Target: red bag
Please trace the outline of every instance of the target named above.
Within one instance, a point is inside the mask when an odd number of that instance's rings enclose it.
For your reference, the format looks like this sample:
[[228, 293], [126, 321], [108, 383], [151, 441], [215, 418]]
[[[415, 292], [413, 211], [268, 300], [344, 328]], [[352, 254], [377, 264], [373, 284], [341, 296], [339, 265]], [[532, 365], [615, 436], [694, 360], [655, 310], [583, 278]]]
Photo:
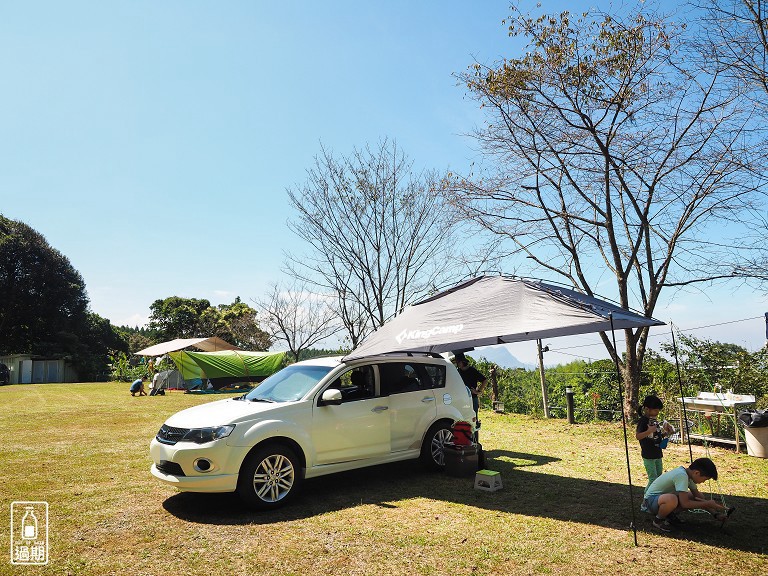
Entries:
[[456, 421], [452, 427], [453, 440], [453, 444], [457, 446], [468, 446], [472, 444], [473, 437], [472, 434], [472, 428], [470, 423], [465, 421]]

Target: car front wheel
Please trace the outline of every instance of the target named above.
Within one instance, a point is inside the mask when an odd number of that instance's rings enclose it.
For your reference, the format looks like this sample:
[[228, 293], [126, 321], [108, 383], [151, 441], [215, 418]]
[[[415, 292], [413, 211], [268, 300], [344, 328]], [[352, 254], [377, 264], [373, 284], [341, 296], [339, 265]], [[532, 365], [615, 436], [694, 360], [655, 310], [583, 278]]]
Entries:
[[280, 507], [293, 498], [299, 490], [302, 478], [301, 468], [298, 459], [293, 451], [288, 447], [277, 444], [272, 444], [260, 448], [248, 456], [240, 472], [237, 491], [239, 496], [250, 506], [256, 509], [272, 509]]
[[434, 470], [443, 470], [445, 463], [444, 446], [446, 442], [451, 442], [453, 438], [449, 422], [438, 422], [432, 425], [425, 436], [422, 447], [420, 459], [425, 466]]

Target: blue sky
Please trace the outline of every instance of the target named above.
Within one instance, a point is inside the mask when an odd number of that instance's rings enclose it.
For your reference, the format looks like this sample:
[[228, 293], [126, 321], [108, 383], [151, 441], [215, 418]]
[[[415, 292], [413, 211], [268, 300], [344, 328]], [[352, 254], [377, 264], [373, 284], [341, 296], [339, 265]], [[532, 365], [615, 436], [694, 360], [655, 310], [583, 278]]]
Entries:
[[[92, 309], [116, 324], [143, 325], [153, 300], [173, 295], [208, 299], [214, 304], [262, 298], [270, 283], [280, 280], [284, 250], [302, 250], [285, 223], [291, 216], [285, 189], [302, 183], [321, 144], [340, 154], [389, 136], [421, 167], [463, 171], [477, 158], [472, 140], [465, 136], [483, 116], [454, 78], [476, 60], [490, 64], [519, 46], [500, 22], [509, 14], [507, 1], [380, 2], [140, 1], [109, 2], [13, 2], [0, 6], [0, 73], [3, 89], [0, 93], [0, 213], [28, 223], [70, 259], [86, 280]], [[707, 298], [690, 294], [665, 303], [656, 316], [687, 328], [762, 316], [768, 304], [759, 293], [716, 291]], [[765, 342], [764, 324], [760, 318], [694, 334], [756, 348]], [[600, 346], [572, 349], [572, 353], [600, 355]], [[562, 10], [562, 3], [543, 2], [543, 9]], [[531, 344], [516, 353], [528, 362]], [[589, 8], [589, 4], [568, 4], [569, 9]], [[551, 354], [553, 363], [571, 359]]]

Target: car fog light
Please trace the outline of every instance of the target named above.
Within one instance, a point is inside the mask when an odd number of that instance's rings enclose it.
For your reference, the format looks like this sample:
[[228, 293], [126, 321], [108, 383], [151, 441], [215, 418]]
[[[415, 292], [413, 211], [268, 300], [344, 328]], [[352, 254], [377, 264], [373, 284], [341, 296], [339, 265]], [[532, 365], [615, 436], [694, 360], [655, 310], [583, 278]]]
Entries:
[[206, 458], [200, 458], [195, 460], [193, 464], [194, 469], [199, 472], [207, 472], [211, 470], [213, 466], [211, 461]]

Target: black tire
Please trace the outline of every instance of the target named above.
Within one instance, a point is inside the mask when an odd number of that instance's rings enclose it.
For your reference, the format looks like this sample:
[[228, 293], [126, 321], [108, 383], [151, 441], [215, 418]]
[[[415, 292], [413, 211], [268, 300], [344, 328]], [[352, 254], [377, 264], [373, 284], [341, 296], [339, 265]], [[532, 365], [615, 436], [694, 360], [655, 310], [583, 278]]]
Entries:
[[423, 465], [429, 469], [437, 471], [443, 470], [445, 466], [444, 443], [452, 441], [453, 437], [451, 430], [451, 424], [447, 422], [437, 422], [430, 427], [425, 436], [422, 446], [420, 458]]
[[270, 444], [261, 447], [249, 455], [241, 468], [238, 480], [237, 492], [240, 498], [252, 508], [262, 510], [277, 509], [293, 499], [300, 489], [303, 478], [300, 462], [293, 450], [286, 446], [279, 444]]

